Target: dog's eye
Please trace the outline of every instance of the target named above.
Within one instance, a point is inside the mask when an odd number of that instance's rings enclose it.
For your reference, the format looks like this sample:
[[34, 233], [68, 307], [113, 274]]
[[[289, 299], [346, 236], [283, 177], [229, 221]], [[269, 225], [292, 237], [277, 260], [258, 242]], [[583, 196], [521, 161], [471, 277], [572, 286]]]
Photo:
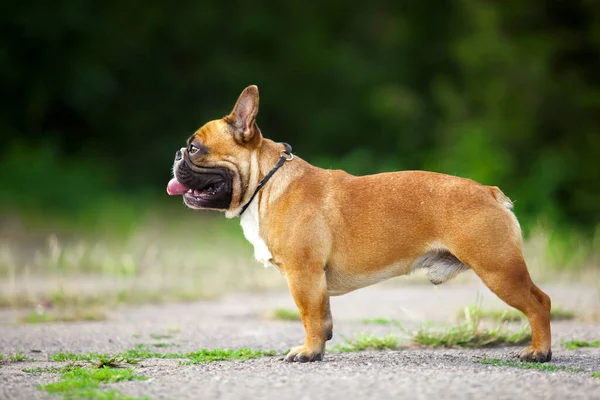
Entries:
[[188, 148], [188, 153], [191, 154], [195, 154], [199, 149], [198, 147], [192, 144], [190, 144]]

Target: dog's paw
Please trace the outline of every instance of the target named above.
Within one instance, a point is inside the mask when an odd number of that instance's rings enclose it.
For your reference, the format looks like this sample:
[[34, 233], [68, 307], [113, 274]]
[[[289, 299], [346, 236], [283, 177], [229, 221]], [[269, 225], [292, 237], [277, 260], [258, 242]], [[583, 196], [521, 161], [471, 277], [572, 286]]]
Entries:
[[546, 351], [548, 352], [538, 351], [531, 346], [522, 350], [519, 354], [519, 360], [527, 362], [548, 362], [552, 359], [552, 354], [551, 350]]
[[291, 349], [284, 359], [284, 361], [289, 362], [299, 362], [303, 363], [306, 362], [321, 361], [323, 357], [323, 350], [317, 351], [307, 349], [304, 345]]

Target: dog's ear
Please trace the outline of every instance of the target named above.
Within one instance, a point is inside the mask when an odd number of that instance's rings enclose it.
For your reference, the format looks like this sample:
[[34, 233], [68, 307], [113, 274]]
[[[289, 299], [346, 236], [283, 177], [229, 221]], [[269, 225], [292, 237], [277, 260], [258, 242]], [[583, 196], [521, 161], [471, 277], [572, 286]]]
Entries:
[[247, 87], [240, 95], [231, 113], [226, 118], [233, 128], [236, 141], [243, 143], [249, 143], [258, 131], [258, 128], [255, 124], [255, 120], [258, 112], [259, 104], [259, 96], [258, 87], [254, 85]]

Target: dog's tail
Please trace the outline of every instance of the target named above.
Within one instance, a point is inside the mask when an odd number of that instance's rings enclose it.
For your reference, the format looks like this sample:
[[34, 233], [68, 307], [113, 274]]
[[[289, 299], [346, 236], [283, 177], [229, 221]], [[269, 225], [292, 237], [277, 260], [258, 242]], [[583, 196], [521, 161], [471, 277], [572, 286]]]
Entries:
[[513, 222], [513, 226], [515, 234], [518, 238], [517, 240], [522, 244], [522, 231], [519, 223], [517, 218], [513, 211], [513, 203], [498, 187], [494, 186], [488, 186], [487, 188], [498, 203], [506, 209], [509, 215]]
[[488, 188], [493, 197], [502, 205], [508, 210], [512, 210], [514, 206], [512, 201], [496, 186], [488, 186]]

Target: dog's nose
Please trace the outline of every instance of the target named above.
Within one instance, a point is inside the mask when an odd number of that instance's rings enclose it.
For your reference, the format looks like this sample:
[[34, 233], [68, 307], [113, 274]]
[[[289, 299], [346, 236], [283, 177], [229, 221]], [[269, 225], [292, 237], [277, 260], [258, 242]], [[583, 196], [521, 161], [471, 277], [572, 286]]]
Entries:
[[175, 157], [175, 161], [180, 161], [182, 158], [182, 154], [181, 150], [178, 150], [176, 153]]

